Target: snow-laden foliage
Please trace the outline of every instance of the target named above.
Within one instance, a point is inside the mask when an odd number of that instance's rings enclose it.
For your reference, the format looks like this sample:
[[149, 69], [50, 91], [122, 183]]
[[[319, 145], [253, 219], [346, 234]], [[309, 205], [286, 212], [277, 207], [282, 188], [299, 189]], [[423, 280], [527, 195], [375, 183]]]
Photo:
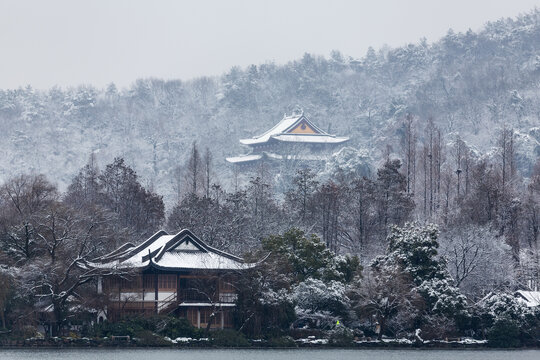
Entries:
[[467, 300], [465, 296], [461, 294], [458, 288], [453, 286], [449, 283], [450, 277], [445, 279], [431, 279], [423, 281], [418, 287], [418, 292], [426, 299], [426, 303], [431, 307], [431, 312], [438, 314], [443, 314], [449, 316], [455, 316], [460, 314], [467, 315]]
[[408, 223], [403, 228], [393, 227], [388, 239], [389, 243], [387, 254], [376, 258], [371, 265], [376, 272], [387, 271], [395, 271], [397, 266], [403, 273], [408, 274], [415, 285], [418, 293], [422, 295], [426, 303], [428, 313], [441, 314], [451, 317], [467, 315], [467, 306], [466, 299], [453, 284], [453, 280], [447, 271], [445, 259], [436, 256], [439, 245], [437, 240], [438, 230], [436, 226], [429, 224], [424, 226], [414, 223]]
[[315, 311], [296, 306], [295, 309], [296, 319], [293, 324], [293, 327], [298, 328], [303, 328], [305, 329], [309, 328], [322, 329], [327, 330], [332, 328], [337, 322], [342, 321], [342, 316], [336, 316], [333, 312], [329, 311], [319, 310]]
[[437, 239], [438, 235], [438, 230], [437, 226], [430, 224], [422, 226], [416, 223], [410, 223], [402, 228], [396, 226], [392, 227], [390, 235], [388, 237], [388, 251], [386, 255], [380, 256], [375, 259], [372, 266], [376, 268], [383, 266], [387, 263], [397, 263], [404, 272], [410, 274], [414, 282], [419, 285], [425, 280], [434, 278], [441, 279], [445, 277], [445, 264], [444, 260], [437, 258], [437, 250], [439, 246]]
[[487, 337], [491, 346], [498, 347], [519, 347], [523, 342], [533, 344], [536, 342], [540, 333], [540, 310], [537, 308], [528, 308], [523, 302], [518, 299], [517, 294], [495, 292], [489, 294], [476, 304], [476, 312], [480, 317], [483, 328], [487, 330]]
[[263, 240], [263, 249], [271, 252], [271, 259], [280, 265], [282, 269], [287, 270], [293, 275], [296, 281], [301, 281], [310, 278], [329, 280], [351, 281], [359, 265], [357, 257], [337, 256], [331, 251], [326, 246], [318, 237], [314, 235], [306, 237], [303, 232], [298, 229], [291, 229], [282, 235], [276, 236], [271, 236]]
[[259, 300], [262, 305], [275, 306], [280, 306], [288, 303], [292, 303], [293, 299], [288, 290], [283, 288], [275, 290], [271, 288], [267, 288], [261, 292]]
[[292, 293], [292, 298], [295, 302], [298, 308], [313, 312], [322, 311], [326, 311], [337, 315], [342, 314], [347, 310], [350, 305], [350, 301], [347, 295], [347, 286], [341, 282], [333, 280], [326, 283], [319, 279], [309, 278], [295, 286]]
[[243, 277], [238, 303], [238, 311], [241, 315], [242, 326], [246, 332], [255, 333], [268, 332], [280, 326], [290, 326], [304, 328], [329, 328], [338, 320], [349, 320], [351, 302], [348, 296], [349, 286], [352, 280], [358, 276], [360, 268], [357, 257], [337, 256], [332, 252], [315, 236], [306, 237], [299, 229], [292, 229], [282, 234], [268, 237], [263, 242], [263, 252], [270, 252], [262, 265]]
[[[360, 279], [351, 287], [350, 296], [352, 300], [353, 306], [360, 319], [369, 324], [374, 320], [379, 327], [378, 338], [381, 339], [383, 335], [389, 332], [393, 334], [399, 334], [408, 331], [419, 314], [422, 304], [421, 298], [415, 288], [409, 275], [402, 272], [395, 263], [393, 267], [387, 262], [387, 266], [376, 269], [372, 267], [366, 272], [364, 277]], [[373, 328], [368, 327], [367, 331], [373, 331]]]
[[349, 320], [351, 307], [351, 302], [348, 296], [349, 286], [339, 281], [331, 280], [326, 283], [320, 279], [308, 278], [294, 287], [292, 291], [292, 298], [295, 304], [295, 310], [297, 318], [294, 324], [295, 327], [305, 327], [327, 329], [331, 328], [339, 321]]
[[351, 147], [344, 147], [332, 155], [330, 159], [326, 163], [325, 171], [320, 176], [323, 178], [328, 177], [330, 178], [343, 177], [347, 179], [362, 177], [370, 177], [373, 173], [373, 160], [367, 150], [358, 149]]
[[481, 314], [490, 318], [491, 321], [495, 321], [502, 318], [510, 319], [521, 323], [525, 321], [530, 317], [534, 316], [535, 312], [534, 310], [529, 308], [514, 295], [507, 293], [491, 293], [483, 299], [477, 304]]

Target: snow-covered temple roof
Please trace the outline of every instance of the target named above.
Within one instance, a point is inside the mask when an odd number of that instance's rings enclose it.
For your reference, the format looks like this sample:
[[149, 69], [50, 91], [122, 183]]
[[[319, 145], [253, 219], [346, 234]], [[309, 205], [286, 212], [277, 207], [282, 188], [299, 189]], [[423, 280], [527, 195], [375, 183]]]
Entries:
[[240, 142], [245, 145], [253, 145], [265, 143], [272, 140], [288, 142], [313, 143], [331, 143], [336, 144], [345, 142], [350, 139], [347, 137], [338, 137], [327, 133], [311, 122], [307, 117], [302, 114], [299, 115], [285, 116], [282, 120], [269, 130], [262, 134], [249, 139], [241, 139]]
[[531, 291], [520, 290], [516, 291], [516, 296], [518, 296], [518, 300], [522, 302], [528, 307], [535, 307], [540, 306], [540, 291]]
[[191, 231], [185, 229], [174, 235], [170, 235], [161, 230], [137, 246], [127, 243], [110, 253], [94, 260], [90, 265], [96, 268], [112, 268], [116, 269], [137, 268], [143, 269], [151, 266], [163, 270], [179, 270], [183, 269], [204, 270], [238, 270], [250, 268], [257, 264], [246, 263], [241, 258], [214, 248], [208, 245], [194, 235]]

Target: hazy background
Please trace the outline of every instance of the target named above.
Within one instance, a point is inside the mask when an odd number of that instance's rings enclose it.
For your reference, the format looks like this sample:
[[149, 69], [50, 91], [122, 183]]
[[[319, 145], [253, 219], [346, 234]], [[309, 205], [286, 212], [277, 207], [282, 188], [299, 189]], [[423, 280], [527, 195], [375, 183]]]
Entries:
[[395, 47], [426, 37], [428, 41], [435, 41], [452, 27], [456, 32], [479, 28], [488, 21], [504, 17], [512, 17], [532, 9], [538, 4], [538, 0], [444, 1], [425, 0], [331, 1], [292, 1], [288, 0], [258, 1], [251, 0], [203, 1], [80, 1], [66, 0], [42, 1], [0, 0], [0, 88], [14, 88], [30, 84], [34, 87], [44, 89], [55, 85], [68, 86], [84, 83], [102, 87], [112, 81], [124, 88], [140, 77], [176, 78], [187, 79], [203, 75], [218, 75], [236, 65], [244, 66], [272, 61], [279, 64], [298, 58], [305, 52], [327, 55], [333, 48], [353, 57], [362, 57], [370, 45], [378, 49], [385, 44]]

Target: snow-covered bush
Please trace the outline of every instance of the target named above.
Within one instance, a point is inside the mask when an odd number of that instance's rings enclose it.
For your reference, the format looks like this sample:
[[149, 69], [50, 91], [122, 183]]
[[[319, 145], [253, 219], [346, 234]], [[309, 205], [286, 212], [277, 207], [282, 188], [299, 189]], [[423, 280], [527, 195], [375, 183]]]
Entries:
[[459, 293], [459, 289], [451, 285], [448, 278], [444, 279], [430, 279], [423, 282], [418, 288], [419, 293], [423, 296], [432, 313], [443, 314], [448, 316], [467, 315], [466, 308], [467, 306], [466, 297]]
[[499, 347], [513, 347], [518, 346], [523, 342], [530, 342], [535, 343], [540, 333], [540, 311], [537, 309], [529, 308], [510, 293], [491, 293], [479, 302], [476, 307], [477, 313], [481, 319], [483, 328], [487, 331], [487, 336], [490, 346]]
[[378, 336], [380, 340], [383, 334], [399, 334], [408, 331], [417, 317], [423, 303], [415, 288], [410, 276], [401, 272], [397, 266], [388, 266], [378, 269], [370, 269], [363, 278], [358, 280], [356, 286], [352, 287], [350, 295], [355, 310], [362, 322], [360, 326], [365, 333], [371, 334], [375, 331], [374, 322], [378, 325]]
[[350, 306], [350, 301], [346, 294], [347, 289], [345, 284], [337, 281], [331, 281], [326, 283], [318, 279], [309, 278], [297, 285], [293, 290], [292, 297], [296, 304], [297, 323], [302, 323], [306, 325], [325, 328], [346, 316]]
[[487, 320], [493, 322], [499, 319], [504, 318], [510, 319], [522, 323], [534, 315], [534, 311], [521, 302], [513, 295], [506, 293], [491, 293], [483, 299], [477, 305], [480, 314]]
[[332, 330], [330, 331], [329, 336], [328, 343], [333, 346], [341, 346], [339, 347], [349, 346], [353, 345], [354, 335], [353, 331], [347, 327], [341, 326], [337, 326]]
[[330, 159], [327, 161], [325, 171], [320, 175], [323, 177], [329, 177], [334, 178], [337, 176], [347, 179], [364, 176], [369, 177], [373, 172], [372, 166], [373, 160], [367, 150], [350, 147], [344, 147], [332, 155]]
[[349, 300], [346, 294], [346, 287], [343, 283], [336, 281], [331, 281], [327, 284], [318, 279], [309, 278], [299, 284], [294, 288], [293, 295], [293, 299], [296, 301], [297, 305], [305, 309], [316, 310], [330, 310], [336, 312], [349, 306]]

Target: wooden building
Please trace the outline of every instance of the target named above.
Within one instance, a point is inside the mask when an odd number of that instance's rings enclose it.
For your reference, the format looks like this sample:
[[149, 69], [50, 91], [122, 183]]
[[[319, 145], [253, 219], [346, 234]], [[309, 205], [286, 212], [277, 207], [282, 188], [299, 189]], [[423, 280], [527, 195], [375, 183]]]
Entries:
[[272, 128], [261, 135], [248, 139], [239, 140], [241, 144], [250, 148], [246, 154], [234, 157], [228, 157], [226, 160], [231, 163], [238, 165], [253, 165], [265, 161], [273, 162], [294, 161], [326, 161], [329, 155], [336, 151], [338, 147], [342, 145], [350, 139], [347, 137], [340, 137], [329, 134], [313, 124], [303, 113], [290, 116], [286, 116]]
[[158, 232], [138, 246], [129, 243], [123, 245], [116, 250], [95, 260], [92, 265], [103, 273], [109, 270], [111, 275], [98, 277], [97, 293], [104, 294], [107, 301], [106, 309], [99, 315], [98, 322], [107, 319], [115, 320], [127, 315], [173, 314], [187, 318], [193, 326], [201, 328], [225, 328], [232, 327], [232, 313], [237, 297], [235, 283], [242, 272], [256, 265], [245, 262], [240, 258], [209, 246], [188, 230], [183, 230], [175, 235], [170, 235], [163, 231]]

